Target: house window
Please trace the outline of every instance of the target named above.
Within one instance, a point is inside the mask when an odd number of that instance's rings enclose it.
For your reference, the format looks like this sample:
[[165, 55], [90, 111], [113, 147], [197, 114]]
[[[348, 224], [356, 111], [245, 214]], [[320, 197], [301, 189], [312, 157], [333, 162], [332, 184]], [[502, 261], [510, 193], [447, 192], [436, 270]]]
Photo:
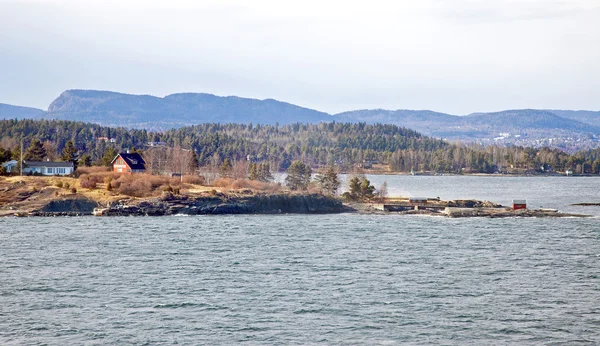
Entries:
[[125, 171], [130, 172], [131, 172], [131, 169], [128, 169]]
[[123, 173], [123, 169], [121, 168], [117, 168], [117, 172], [121, 173], [122, 171]]
[[66, 169], [64, 168], [57, 168], [57, 173], [61, 174], [65, 174], [66, 173]]
[[46, 169], [47, 173], [48, 174], [52, 174], [53, 172], [53, 168], [49, 167]]

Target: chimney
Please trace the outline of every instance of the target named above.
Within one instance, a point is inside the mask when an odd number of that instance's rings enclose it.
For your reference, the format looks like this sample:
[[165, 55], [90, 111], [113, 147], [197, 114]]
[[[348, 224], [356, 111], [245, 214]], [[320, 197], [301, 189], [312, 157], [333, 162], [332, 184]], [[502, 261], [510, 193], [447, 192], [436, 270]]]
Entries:
[[130, 152], [129, 148], [128, 150], [127, 148], [126, 153], [129, 154]]

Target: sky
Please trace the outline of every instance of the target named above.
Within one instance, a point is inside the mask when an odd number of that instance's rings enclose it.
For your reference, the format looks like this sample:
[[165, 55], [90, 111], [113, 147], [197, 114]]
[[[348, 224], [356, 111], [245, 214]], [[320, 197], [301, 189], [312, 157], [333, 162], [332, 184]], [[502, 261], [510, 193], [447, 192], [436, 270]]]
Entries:
[[390, 1], [264, 0], [144, 1], [0, 0], [0, 102], [45, 109], [63, 91], [69, 89], [93, 89], [160, 96], [182, 92], [199, 92], [264, 99], [271, 98], [331, 113], [360, 109], [427, 109], [459, 115], [480, 112], [527, 108], [600, 110], [600, 0], [400, 0]]

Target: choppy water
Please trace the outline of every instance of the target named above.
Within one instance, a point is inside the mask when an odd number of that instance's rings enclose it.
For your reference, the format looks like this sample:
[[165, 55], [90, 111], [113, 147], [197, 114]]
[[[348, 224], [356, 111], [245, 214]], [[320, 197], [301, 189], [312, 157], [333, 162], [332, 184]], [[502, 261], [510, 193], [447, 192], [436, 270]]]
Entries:
[[[600, 344], [600, 218], [583, 219], [454, 219], [395, 215], [377, 216], [347, 214], [339, 215], [216, 216], [145, 218], [0, 218], [0, 345], [41, 344], [56, 345], [79, 344], [230, 344], [240, 342], [251, 344], [503, 344]], [[522, 191], [520, 185], [513, 191], [508, 183], [505, 193]], [[565, 194], [555, 187], [553, 195]], [[544, 184], [530, 179], [529, 185]]]

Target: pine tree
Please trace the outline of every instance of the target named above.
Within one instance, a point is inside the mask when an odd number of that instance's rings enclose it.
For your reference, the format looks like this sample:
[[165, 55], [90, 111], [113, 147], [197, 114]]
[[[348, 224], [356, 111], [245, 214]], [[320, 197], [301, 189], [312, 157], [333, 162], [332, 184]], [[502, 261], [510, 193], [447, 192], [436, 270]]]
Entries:
[[3, 163], [7, 161], [10, 161], [11, 159], [12, 154], [11, 154], [10, 150], [0, 147], [0, 163]]
[[69, 140], [66, 144], [66, 145], [62, 152], [62, 157], [63, 161], [70, 162], [72, 162], [75, 170], [77, 169], [78, 162], [77, 151], [72, 140]]
[[225, 158], [225, 159], [220, 167], [220, 176], [223, 177], [231, 177], [232, 169], [233, 171], [233, 166], [231, 161], [229, 158]]
[[14, 160], [20, 161], [21, 159], [21, 150], [19, 145], [16, 145], [13, 149], [11, 153], [13, 161]]
[[301, 161], [293, 161], [287, 171], [286, 184], [292, 191], [299, 190], [307, 190], [311, 175], [312, 172], [311, 167]]
[[354, 201], [360, 201], [371, 200], [374, 196], [375, 188], [365, 176], [361, 177], [355, 176], [350, 179], [349, 184], [349, 191], [343, 194], [344, 198]]
[[257, 169], [259, 172], [259, 180], [263, 182], [269, 182], [273, 180], [274, 179], [271, 173], [269, 163], [264, 163], [260, 164], [259, 168]]
[[85, 154], [81, 156], [80, 160], [83, 162], [84, 166], [89, 167], [92, 165], [92, 161], [90, 156], [89, 154]]
[[258, 167], [256, 163], [252, 163], [250, 166], [248, 179], [253, 180], [259, 180], [260, 176], [259, 175]]
[[329, 166], [326, 171], [321, 174], [317, 175], [316, 180], [322, 192], [326, 194], [334, 196], [336, 195], [340, 185], [340, 181], [339, 180], [338, 175], [333, 166]]
[[31, 143], [29, 147], [26, 151], [24, 155], [24, 160], [35, 161], [43, 161], [43, 159], [47, 156], [46, 151], [41, 141], [34, 139]]
[[105, 150], [105, 151], [101, 161], [104, 166], [110, 167], [113, 159], [117, 156], [118, 153], [117, 152], [113, 147], [110, 147]]

